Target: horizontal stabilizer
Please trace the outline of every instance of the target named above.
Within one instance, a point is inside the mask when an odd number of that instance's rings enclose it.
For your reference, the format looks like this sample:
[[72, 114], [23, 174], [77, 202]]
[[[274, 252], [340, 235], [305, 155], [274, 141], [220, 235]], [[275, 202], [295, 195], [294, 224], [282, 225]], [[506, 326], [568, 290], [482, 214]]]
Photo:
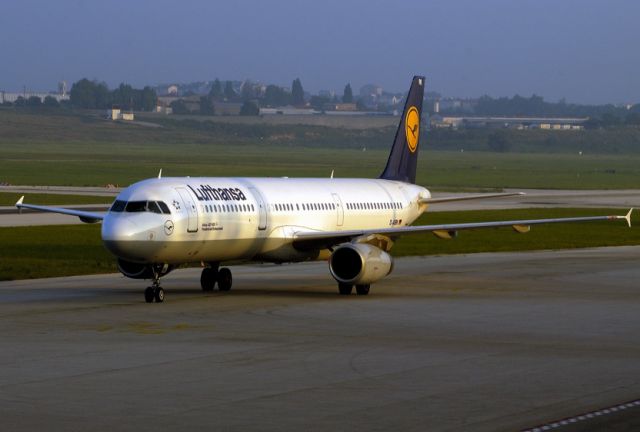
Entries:
[[457, 201], [474, 200], [505, 197], [514, 196], [520, 196], [527, 195], [523, 192], [513, 192], [511, 193], [482, 194], [472, 195], [457, 196], [438, 198], [428, 198], [418, 200], [422, 204], [432, 204]]

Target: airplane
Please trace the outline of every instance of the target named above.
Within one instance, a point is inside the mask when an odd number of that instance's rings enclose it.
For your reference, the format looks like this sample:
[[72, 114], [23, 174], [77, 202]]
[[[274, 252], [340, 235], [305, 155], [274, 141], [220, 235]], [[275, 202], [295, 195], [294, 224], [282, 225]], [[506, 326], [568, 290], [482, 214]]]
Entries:
[[229, 291], [232, 286], [232, 274], [228, 267], [220, 267], [222, 263], [253, 262], [284, 263], [327, 259], [330, 273], [337, 283], [339, 295], [351, 295], [354, 287], [358, 295], [369, 295], [371, 285], [387, 276], [393, 269], [393, 258], [388, 252], [400, 236], [430, 232], [443, 239], [452, 238], [461, 230], [510, 227], [521, 234], [530, 230], [530, 225], [605, 220], [624, 220], [631, 226], [631, 210], [624, 216], [603, 216], [465, 223], [412, 226], [413, 222], [433, 204], [464, 200], [514, 196], [523, 193], [496, 193], [433, 198], [429, 190], [415, 183], [419, 146], [425, 77], [415, 76], [412, 81], [403, 112], [386, 165], [379, 178], [266, 178], [162, 177], [147, 179], [131, 185], [119, 194], [106, 214], [23, 203], [24, 196], [16, 203], [16, 207], [76, 216], [86, 223], [102, 222], [101, 235], [104, 245], [116, 258], [119, 271], [126, 277], [153, 281], [144, 293], [146, 303], [163, 302], [166, 296], [159, 279], [180, 265], [200, 263], [204, 267], [200, 279], [202, 291]]

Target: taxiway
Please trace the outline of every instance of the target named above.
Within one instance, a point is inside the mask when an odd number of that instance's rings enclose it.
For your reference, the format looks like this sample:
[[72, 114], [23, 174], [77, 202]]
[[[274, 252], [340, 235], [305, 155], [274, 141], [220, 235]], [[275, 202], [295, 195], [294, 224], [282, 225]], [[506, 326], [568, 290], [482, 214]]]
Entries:
[[[104, 430], [115, 431], [198, 430], [331, 430], [478, 431], [521, 430], [639, 398], [640, 370], [640, 265], [640, 246], [578, 250], [404, 258], [398, 260], [393, 274], [373, 287], [370, 297], [339, 297], [325, 263], [234, 267], [234, 289], [229, 293], [203, 294], [199, 288], [199, 269], [178, 270], [162, 280], [168, 296], [164, 304], [145, 304], [142, 293], [145, 283], [113, 275], [88, 276], [0, 283], [0, 419], [5, 430]], [[638, 427], [639, 409], [628, 409], [621, 425]]]

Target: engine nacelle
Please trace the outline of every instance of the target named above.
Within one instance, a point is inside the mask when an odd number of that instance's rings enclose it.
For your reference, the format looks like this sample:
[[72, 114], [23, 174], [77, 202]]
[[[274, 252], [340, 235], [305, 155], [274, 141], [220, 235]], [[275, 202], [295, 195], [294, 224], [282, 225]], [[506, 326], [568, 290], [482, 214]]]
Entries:
[[340, 246], [334, 250], [329, 260], [330, 271], [333, 277], [340, 283], [352, 284], [359, 285], [370, 284], [379, 280], [390, 274], [393, 269], [393, 259], [388, 253], [374, 246], [367, 244], [357, 244], [348, 243]]
[[[154, 273], [152, 264], [145, 264], [135, 263], [119, 259], [118, 258], [117, 263], [118, 270], [125, 276], [134, 279], [153, 279]], [[167, 265], [161, 265], [156, 267], [160, 277], [169, 273], [174, 267]]]

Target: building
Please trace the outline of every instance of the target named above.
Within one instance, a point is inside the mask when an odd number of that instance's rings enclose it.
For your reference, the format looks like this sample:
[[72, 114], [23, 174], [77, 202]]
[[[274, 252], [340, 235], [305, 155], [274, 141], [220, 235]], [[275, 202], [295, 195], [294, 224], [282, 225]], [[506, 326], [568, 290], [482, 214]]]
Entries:
[[298, 108], [291, 106], [283, 106], [285, 107], [271, 108], [259, 108], [259, 115], [309, 115], [318, 114], [318, 112], [310, 108]]
[[131, 111], [125, 112], [121, 110], [119, 106], [113, 106], [112, 108], [107, 110], [107, 119], [114, 121], [122, 120], [127, 121], [134, 121], [134, 113]]
[[323, 105], [323, 110], [326, 111], [356, 111], [357, 107], [355, 103], [327, 103]]
[[171, 85], [167, 87], [166, 94], [169, 96], [178, 96], [178, 93], [179, 89], [177, 85]]
[[46, 97], [51, 97], [60, 102], [64, 101], [68, 101], [70, 98], [68, 94], [64, 94], [47, 92], [34, 92], [30, 91], [16, 92], [8, 92], [0, 91], [0, 104], [5, 103], [15, 103], [19, 98], [23, 98], [25, 101], [31, 97], [35, 97], [39, 98], [42, 103]]
[[112, 107], [111, 109], [107, 110], [107, 118], [111, 120], [118, 120], [120, 119], [121, 111], [119, 107]]
[[376, 98], [381, 96], [383, 92], [383, 88], [381, 86], [374, 84], [367, 84], [361, 87], [359, 92], [361, 97], [365, 98], [370, 97]]
[[528, 117], [483, 117], [461, 116], [445, 116], [435, 115], [431, 117], [430, 123], [431, 127], [438, 128], [449, 128], [453, 129], [470, 128], [488, 128], [533, 129], [556, 130], [580, 130], [584, 129], [584, 125], [590, 118], [550, 118]]
[[168, 115], [173, 113], [173, 110], [169, 103], [158, 98], [154, 112]]
[[[478, 102], [476, 99], [445, 98], [438, 100], [438, 112], [449, 112], [468, 113], [472, 113], [474, 112]], [[436, 112], [435, 107], [434, 108], [434, 112]]]

